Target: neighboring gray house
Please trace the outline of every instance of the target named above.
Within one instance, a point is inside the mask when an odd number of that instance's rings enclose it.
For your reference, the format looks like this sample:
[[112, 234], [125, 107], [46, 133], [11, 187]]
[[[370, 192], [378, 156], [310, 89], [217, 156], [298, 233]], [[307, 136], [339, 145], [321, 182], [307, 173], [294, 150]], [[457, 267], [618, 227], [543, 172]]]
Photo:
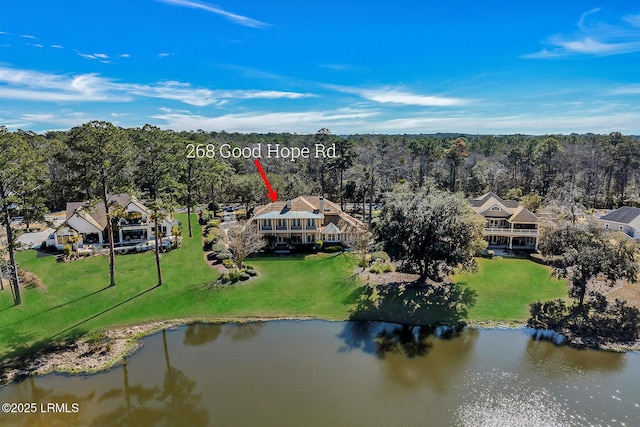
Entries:
[[640, 240], [640, 208], [624, 206], [599, 218], [599, 220], [604, 226], [604, 228], [608, 230], [621, 231], [633, 238]]

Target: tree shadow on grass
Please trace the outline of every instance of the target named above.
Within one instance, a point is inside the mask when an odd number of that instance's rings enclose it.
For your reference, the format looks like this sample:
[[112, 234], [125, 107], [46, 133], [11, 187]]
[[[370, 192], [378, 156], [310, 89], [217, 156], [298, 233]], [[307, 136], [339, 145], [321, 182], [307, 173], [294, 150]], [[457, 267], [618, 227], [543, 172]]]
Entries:
[[[37, 317], [42, 315], [46, 313], [72, 304], [90, 297], [111, 288], [111, 287], [107, 286], [103, 288], [72, 300], [44, 310], [32, 315], [21, 319], [6, 325], [4, 325], [5, 327], [12, 326]], [[8, 308], [14, 307], [15, 304], [10, 307]]]
[[[88, 322], [101, 316], [157, 288], [158, 287], [154, 286], [122, 301], [73, 325], [68, 327], [53, 335], [30, 344], [26, 344], [35, 337], [33, 333], [27, 334], [16, 332], [9, 328], [4, 329], [0, 338], [0, 342], [3, 342], [10, 350], [1, 356], [0, 384], [6, 381], [6, 370], [19, 368], [25, 368], [29, 366], [31, 362], [46, 354], [65, 350], [74, 346], [76, 341], [85, 335], [89, 331], [80, 327]], [[29, 374], [25, 372], [24, 375]]]
[[[474, 305], [477, 294], [471, 289], [452, 283], [442, 283], [435, 285], [427, 285], [415, 283], [396, 283], [382, 286], [366, 285], [355, 290], [343, 300], [343, 304], [356, 304], [350, 315], [350, 321], [340, 335], [345, 341], [346, 346], [340, 351], [348, 351], [358, 349], [384, 358], [386, 353], [401, 353], [408, 357], [425, 356], [432, 346], [427, 341], [428, 336], [435, 335], [446, 338], [456, 336], [466, 324], [463, 319], [467, 317], [468, 308]], [[395, 324], [380, 324], [376, 322], [390, 322]]]

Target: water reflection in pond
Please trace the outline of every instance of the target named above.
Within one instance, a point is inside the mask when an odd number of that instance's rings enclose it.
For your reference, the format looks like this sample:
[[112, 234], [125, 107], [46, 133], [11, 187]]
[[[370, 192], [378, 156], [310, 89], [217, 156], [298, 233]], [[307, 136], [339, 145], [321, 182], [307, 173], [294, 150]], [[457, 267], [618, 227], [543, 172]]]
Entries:
[[449, 340], [435, 338], [429, 329], [367, 322], [282, 321], [261, 323], [213, 325], [196, 324], [146, 337], [144, 347], [123, 365], [93, 376], [48, 375], [29, 379], [0, 389], [0, 402], [36, 402], [79, 403], [80, 412], [67, 414], [0, 415], [0, 425], [50, 426], [187, 425], [191, 426], [228, 425], [284, 426], [315, 425], [321, 426], [394, 425], [532, 425], [637, 425], [640, 418], [640, 355], [582, 351], [531, 340], [524, 330], [468, 330]]

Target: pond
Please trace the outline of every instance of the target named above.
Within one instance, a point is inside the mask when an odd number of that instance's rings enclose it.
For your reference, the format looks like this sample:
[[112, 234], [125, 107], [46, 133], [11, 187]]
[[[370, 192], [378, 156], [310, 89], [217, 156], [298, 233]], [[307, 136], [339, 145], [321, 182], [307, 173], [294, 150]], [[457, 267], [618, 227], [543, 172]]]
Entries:
[[244, 324], [196, 324], [161, 332], [144, 339], [144, 347], [127, 360], [126, 364], [96, 375], [72, 376], [57, 374], [30, 378], [0, 389], [0, 402], [35, 403], [38, 410], [33, 414], [0, 414], [0, 425], [33, 426], [75, 425], [90, 426], [142, 425], [229, 426], [364, 426], [381, 425], [494, 426], [640, 425], [640, 353], [619, 354], [575, 349], [532, 340], [528, 330], [469, 329], [450, 339], [438, 339], [429, 330], [382, 323], [306, 321], [276, 321]]

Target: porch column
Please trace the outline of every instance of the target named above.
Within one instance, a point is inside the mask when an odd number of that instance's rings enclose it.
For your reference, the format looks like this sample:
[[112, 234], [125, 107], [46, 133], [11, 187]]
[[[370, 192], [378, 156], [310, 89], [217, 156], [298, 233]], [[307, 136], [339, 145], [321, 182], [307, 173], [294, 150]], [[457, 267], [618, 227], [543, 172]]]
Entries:
[[511, 236], [509, 236], [509, 243], [508, 247], [511, 251], [512, 247], [512, 241], [513, 237]]
[[118, 232], [119, 242], [123, 242], [123, 236], [122, 229], [123, 228], [119, 227]]

